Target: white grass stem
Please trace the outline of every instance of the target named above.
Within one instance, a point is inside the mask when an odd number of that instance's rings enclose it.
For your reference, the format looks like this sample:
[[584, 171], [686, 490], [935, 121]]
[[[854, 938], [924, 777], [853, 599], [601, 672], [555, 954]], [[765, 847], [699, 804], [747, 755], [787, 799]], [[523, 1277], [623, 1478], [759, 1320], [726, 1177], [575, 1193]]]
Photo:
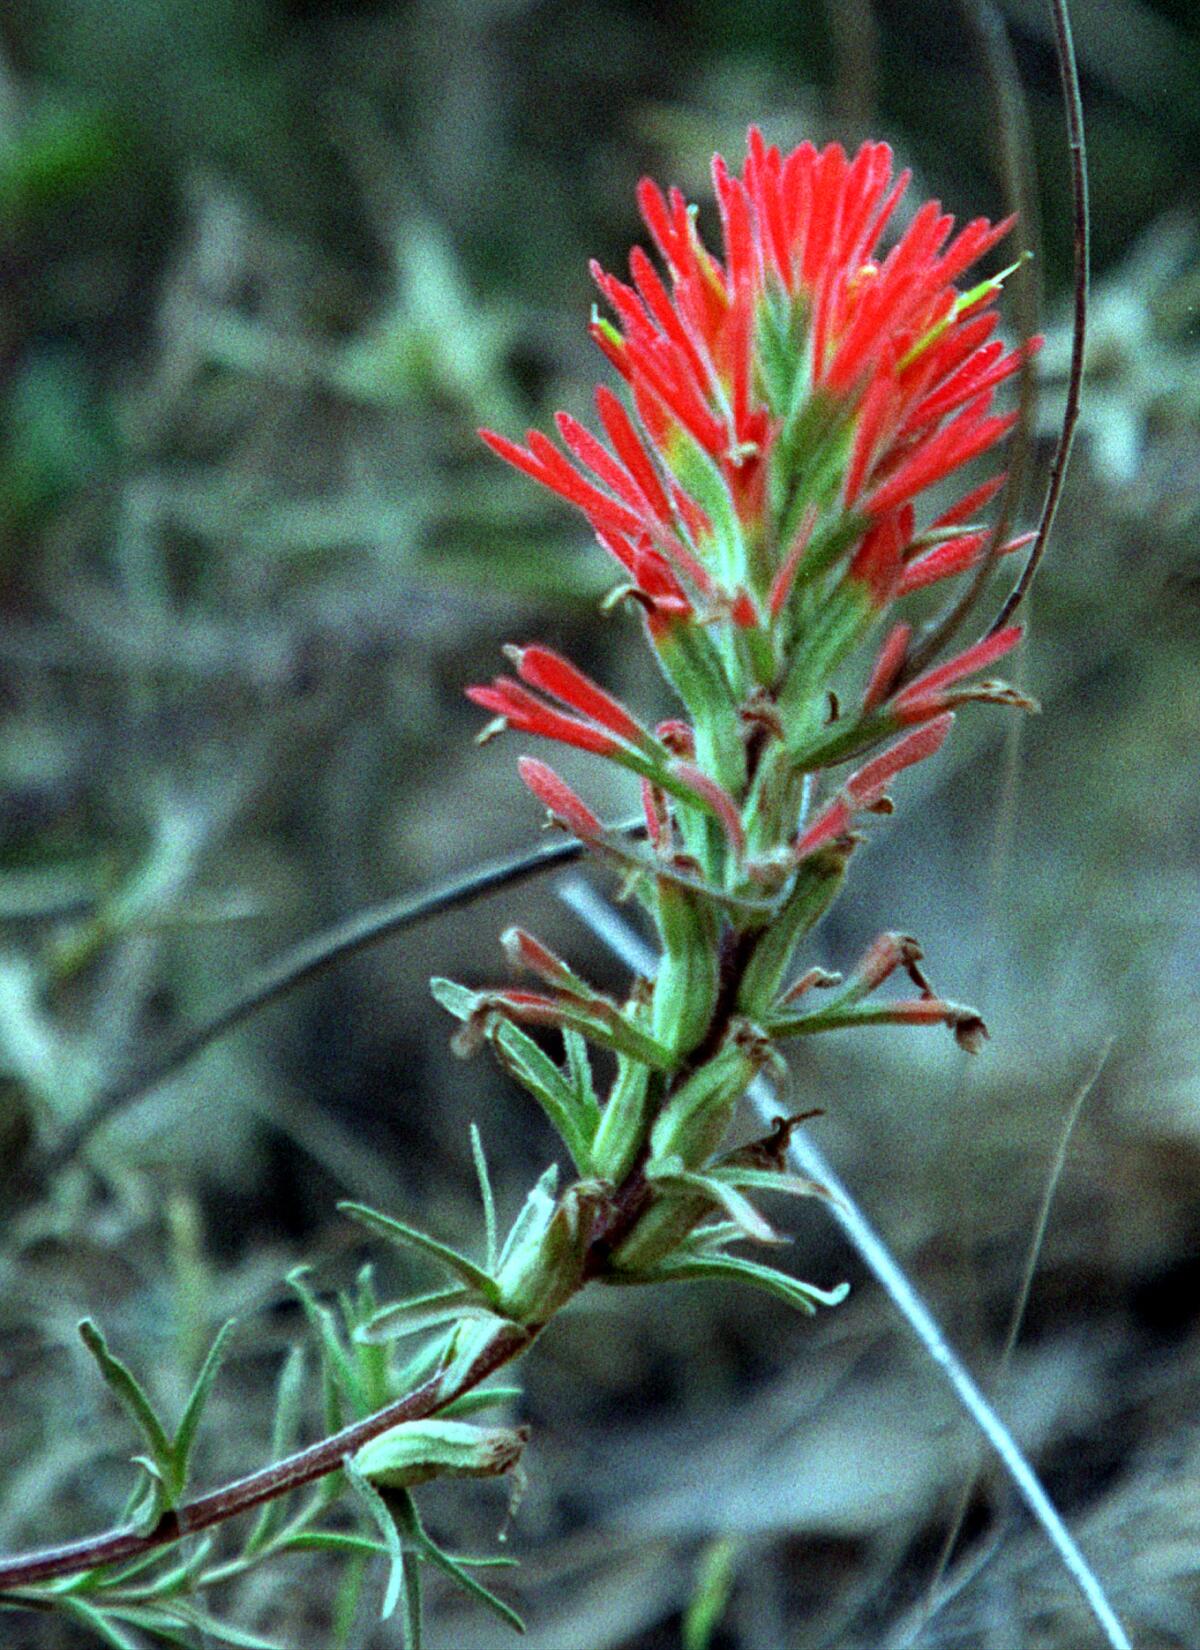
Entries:
[[[851, 1195], [810, 1138], [800, 1132], [792, 1138], [788, 1153], [797, 1171], [823, 1183], [833, 1195], [826, 1205], [870, 1271], [874, 1274], [935, 1365], [948, 1382], [965, 1411], [994, 1450], [1023, 1500], [1042, 1528], [1084, 1598], [1112, 1650], [1132, 1650], [1132, 1642], [1115, 1613], [1101, 1585], [1027, 1459], [961, 1359], [955, 1353], [927, 1306]], [[655, 973], [658, 959], [647, 944], [582, 877], [567, 878], [558, 891], [563, 901], [625, 964], [649, 978]], [[765, 1122], [770, 1123], [779, 1109], [769, 1086], [759, 1078], [750, 1088], [748, 1095]]]

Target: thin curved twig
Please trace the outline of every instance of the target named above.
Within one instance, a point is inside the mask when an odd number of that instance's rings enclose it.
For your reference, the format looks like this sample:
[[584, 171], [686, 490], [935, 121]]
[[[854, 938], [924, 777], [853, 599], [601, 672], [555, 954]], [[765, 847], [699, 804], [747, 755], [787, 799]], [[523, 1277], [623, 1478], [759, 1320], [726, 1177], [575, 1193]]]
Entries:
[[[988, 120], [998, 136], [1000, 156], [999, 172], [1006, 212], [1016, 217], [1034, 250], [1040, 247], [1035, 168], [1027, 107], [1004, 20], [989, 0], [962, 0], [967, 23], [976, 38], [988, 94]], [[1002, 553], [1002, 547], [1020, 504], [1028, 462], [1037, 397], [1037, 374], [1028, 348], [1020, 369], [1018, 385], [1018, 414], [1007, 478], [999, 501], [997, 517], [985, 548], [968, 583], [907, 654], [897, 685], [915, 678], [929, 665], [965, 624], [981, 600]], [[1025, 347], [1039, 330], [1038, 282], [1026, 278], [1016, 283], [1015, 300], [1019, 334]]]
[[[38, 1186], [74, 1159], [96, 1130], [119, 1112], [143, 1099], [217, 1040], [299, 986], [317, 978], [356, 955], [425, 920], [463, 906], [542, 872], [574, 862], [583, 852], [581, 843], [569, 839], [487, 866], [429, 892], [381, 903], [301, 942], [261, 970], [237, 997], [211, 1017], [179, 1034], [147, 1062], [108, 1085], [47, 1153], [30, 1167], [30, 1182]], [[642, 825], [641, 818], [624, 822], [614, 829], [627, 835]]]
[[1072, 351], [1064, 417], [1037, 534], [1019, 578], [986, 634], [991, 636], [1007, 625], [1026, 597], [1040, 567], [1055, 518], [1072, 449], [1082, 396], [1087, 329], [1090, 273], [1090, 228], [1085, 137], [1081, 93], [1067, 0], [1050, 0], [1066, 117], [1072, 177], [1074, 276]]

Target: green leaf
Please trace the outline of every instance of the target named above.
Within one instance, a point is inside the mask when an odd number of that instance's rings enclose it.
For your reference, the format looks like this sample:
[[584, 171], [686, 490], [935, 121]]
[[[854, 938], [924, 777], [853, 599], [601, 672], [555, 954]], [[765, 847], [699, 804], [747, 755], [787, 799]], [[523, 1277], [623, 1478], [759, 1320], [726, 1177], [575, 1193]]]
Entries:
[[[206, 1564], [215, 1543], [213, 1536], [205, 1536], [198, 1541], [194, 1549], [184, 1560], [173, 1563], [158, 1576], [139, 1587], [132, 1587], [128, 1585], [135, 1575], [151, 1567], [142, 1561], [124, 1567], [117, 1572], [94, 1583], [98, 1590], [107, 1588], [120, 1589], [122, 1607], [138, 1600], [151, 1600], [189, 1589]], [[160, 1550], [144, 1556], [152, 1563], [161, 1562], [163, 1555]]]
[[[598, 1106], [593, 1119], [589, 1109], [555, 1063], [534, 1040], [508, 1021], [502, 1019], [490, 1030], [490, 1038], [499, 1061], [506, 1071], [538, 1101], [581, 1173], [590, 1173], [590, 1146], [599, 1118]], [[478, 995], [452, 981], [438, 978], [431, 981], [431, 989], [437, 1002], [464, 1022], [474, 1013]], [[568, 1030], [563, 1037], [579, 1035]]]
[[220, 1329], [198, 1375], [186, 1405], [176, 1434], [172, 1453], [174, 1474], [173, 1493], [176, 1498], [181, 1497], [186, 1486], [191, 1455], [203, 1410], [224, 1356], [227, 1343], [234, 1326], [234, 1319], [229, 1319]]
[[712, 1179], [743, 1189], [755, 1189], [795, 1196], [811, 1196], [829, 1199], [833, 1194], [820, 1182], [785, 1172], [747, 1166], [721, 1165], [707, 1171]]
[[[352, 1457], [347, 1456], [343, 1463], [346, 1480], [361, 1509], [380, 1532], [389, 1562], [389, 1572], [380, 1617], [381, 1621], [391, 1618], [403, 1594], [406, 1600], [406, 1617], [408, 1613], [407, 1595], [409, 1591], [404, 1552], [399, 1529], [387, 1502], [357, 1467]], [[417, 1631], [419, 1644], [419, 1621]]]
[[338, 1210], [387, 1240], [416, 1248], [430, 1255], [461, 1279], [467, 1287], [494, 1305], [499, 1299], [498, 1285], [488, 1272], [454, 1249], [404, 1223], [358, 1203], [343, 1201], [337, 1205]]
[[164, 1484], [170, 1484], [173, 1462], [173, 1446], [146, 1393], [127, 1366], [110, 1352], [104, 1336], [94, 1321], [86, 1317], [78, 1325], [79, 1334], [85, 1346], [94, 1359], [104, 1380], [116, 1399], [133, 1421], [149, 1448], [152, 1461]]
[[548, 1225], [556, 1206], [555, 1194], [559, 1173], [557, 1164], [550, 1164], [542, 1174], [527, 1196], [506, 1238], [498, 1261], [498, 1273], [502, 1275], [509, 1260], [524, 1248], [535, 1232], [540, 1236]]
[[298, 1531], [294, 1536], [290, 1535], [280, 1542], [280, 1550], [297, 1551], [326, 1551], [364, 1554], [370, 1556], [387, 1555], [390, 1549], [385, 1543], [362, 1536], [343, 1532], [319, 1531]]
[[479, 1185], [485, 1225], [486, 1267], [490, 1274], [495, 1271], [497, 1256], [497, 1227], [495, 1205], [489, 1172], [480, 1132], [476, 1124], [472, 1122], [469, 1129], [473, 1161]]
[[170, 1633], [175, 1626], [197, 1629], [208, 1640], [233, 1647], [237, 1650], [282, 1650], [278, 1642], [216, 1618], [189, 1602], [176, 1601], [158, 1609], [136, 1609], [114, 1611], [124, 1619], [160, 1633]]
[[438, 1414], [446, 1418], [459, 1418], [477, 1413], [497, 1405], [516, 1401], [522, 1397], [522, 1388], [515, 1386], [482, 1387], [464, 1394], [449, 1404], [439, 1409]]
[[763, 1244], [782, 1244], [787, 1242], [736, 1187], [707, 1173], [686, 1171], [678, 1159], [669, 1159], [660, 1165], [650, 1164], [647, 1176], [656, 1184], [699, 1192], [711, 1200], [718, 1208], [722, 1208], [744, 1237]]
[[163, 1476], [153, 1461], [145, 1455], [135, 1455], [132, 1460], [141, 1470], [124, 1510], [124, 1520], [132, 1524], [141, 1535], [149, 1534], [157, 1524], [164, 1508], [170, 1503]]
[[829, 1291], [793, 1278], [774, 1268], [729, 1255], [676, 1255], [663, 1259], [651, 1268], [624, 1276], [616, 1272], [609, 1275], [609, 1281], [620, 1283], [678, 1282], [721, 1279], [745, 1283], [771, 1294], [808, 1315], [814, 1315], [818, 1305], [833, 1307], [841, 1303], [849, 1293], [849, 1285], [844, 1283]]
[[343, 1573], [336, 1590], [331, 1607], [331, 1630], [329, 1650], [347, 1650], [356, 1639], [361, 1640], [361, 1635], [355, 1632], [364, 1585], [369, 1565], [368, 1554], [352, 1554], [344, 1565]]
[[110, 1613], [95, 1606], [76, 1596], [66, 1595], [59, 1602], [59, 1607], [90, 1629], [112, 1650], [143, 1650], [141, 1642], [126, 1633], [112, 1619]]
[[[298, 1435], [304, 1382], [304, 1353], [300, 1346], [291, 1348], [283, 1364], [279, 1377], [273, 1423], [271, 1460], [280, 1460], [292, 1450]], [[278, 1497], [264, 1503], [243, 1547], [245, 1555], [252, 1555], [267, 1545], [279, 1527], [284, 1515], [284, 1498]]]
[[499, 1320], [492, 1306], [480, 1302], [467, 1288], [453, 1287], [382, 1307], [354, 1331], [355, 1340], [367, 1346], [375, 1346], [446, 1324], [468, 1321]]
[[728, 1537], [719, 1537], [708, 1544], [701, 1557], [695, 1587], [685, 1612], [682, 1628], [683, 1650], [708, 1650], [717, 1627], [726, 1609], [735, 1577], [735, 1562], [742, 1544]]
[[305, 1281], [307, 1267], [299, 1267], [289, 1273], [286, 1281], [297, 1295], [311, 1327], [317, 1336], [325, 1379], [325, 1418], [328, 1431], [337, 1431], [344, 1422], [346, 1404], [355, 1415], [365, 1414], [365, 1397], [358, 1371], [339, 1334], [332, 1312], [318, 1302]]
[[412, 1497], [402, 1491], [403, 1501], [397, 1496], [397, 1515], [406, 1536], [419, 1550], [422, 1556], [446, 1574], [461, 1588], [519, 1633], [524, 1633], [525, 1625], [520, 1615], [467, 1573], [461, 1560], [453, 1557], [437, 1546], [425, 1530]]

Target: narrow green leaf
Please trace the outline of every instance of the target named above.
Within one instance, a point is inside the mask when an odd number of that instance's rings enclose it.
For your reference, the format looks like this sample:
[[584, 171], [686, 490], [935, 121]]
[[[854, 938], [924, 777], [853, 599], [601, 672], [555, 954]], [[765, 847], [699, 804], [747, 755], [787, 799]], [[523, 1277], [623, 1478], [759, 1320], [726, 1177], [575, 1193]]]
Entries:
[[121, 1620], [150, 1632], [159, 1640], [184, 1650], [195, 1650], [197, 1641], [193, 1629], [151, 1607], [114, 1610]]
[[[278, 1383], [272, 1433], [271, 1460], [278, 1460], [290, 1452], [298, 1435], [304, 1378], [304, 1353], [300, 1345], [291, 1348], [282, 1366]], [[264, 1503], [244, 1545], [243, 1552], [251, 1556], [265, 1547], [281, 1524], [285, 1510], [284, 1498], [278, 1497]]]
[[520, 1615], [467, 1573], [459, 1559], [453, 1557], [440, 1548], [427, 1533], [411, 1496], [405, 1495], [407, 1506], [398, 1505], [397, 1515], [406, 1536], [418, 1549], [423, 1557], [450, 1577], [457, 1585], [490, 1610], [518, 1633], [524, 1633], [525, 1625]]
[[837, 1306], [849, 1294], [849, 1285], [844, 1283], [829, 1291], [793, 1278], [773, 1268], [737, 1257], [722, 1255], [676, 1255], [666, 1258], [644, 1272], [630, 1273], [627, 1280], [614, 1273], [610, 1280], [616, 1282], [675, 1282], [720, 1279], [744, 1283], [763, 1290], [810, 1315], [814, 1315], [818, 1305]]
[[444, 1418], [461, 1418], [506, 1403], [515, 1402], [523, 1395], [521, 1387], [513, 1386], [481, 1387], [465, 1394], [437, 1411]]
[[327, 1531], [299, 1531], [293, 1536], [288, 1536], [280, 1542], [280, 1549], [290, 1551], [324, 1551], [358, 1553], [368, 1556], [388, 1556], [389, 1550], [385, 1543], [362, 1536], [343, 1532]]
[[163, 1476], [154, 1462], [144, 1455], [136, 1455], [131, 1460], [141, 1471], [124, 1509], [124, 1521], [133, 1524], [140, 1534], [148, 1534], [157, 1524], [164, 1509], [170, 1502]]
[[735, 1576], [735, 1562], [742, 1544], [729, 1537], [719, 1537], [708, 1544], [701, 1557], [695, 1587], [685, 1612], [682, 1628], [683, 1650], [709, 1650], [713, 1636], [727, 1607]]
[[494, 1273], [497, 1259], [497, 1225], [494, 1199], [489, 1172], [480, 1132], [476, 1124], [472, 1122], [469, 1130], [474, 1165], [479, 1185], [484, 1217], [486, 1248], [486, 1267], [489, 1273]]
[[172, 1488], [175, 1498], [181, 1497], [186, 1486], [191, 1455], [204, 1408], [223, 1359], [229, 1337], [234, 1327], [234, 1319], [229, 1319], [222, 1327], [215, 1338], [190, 1394], [174, 1440], [173, 1453], [174, 1482]]
[[113, 1621], [110, 1613], [95, 1606], [76, 1596], [68, 1595], [61, 1599], [59, 1607], [90, 1629], [112, 1650], [144, 1650], [140, 1641], [128, 1634]]
[[355, 1331], [355, 1341], [372, 1347], [446, 1324], [464, 1321], [498, 1320], [495, 1311], [488, 1305], [482, 1303], [466, 1288], [452, 1287], [383, 1307]]
[[[144, 1564], [126, 1566], [117, 1573], [97, 1584], [98, 1588], [120, 1589], [122, 1607], [135, 1601], [159, 1599], [189, 1589], [204, 1566], [214, 1546], [214, 1537], [206, 1536], [198, 1541], [193, 1551], [183, 1560], [172, 1564], [159, 1575], [137, 1588], [128, 1585], [135, 1574], [143, 1572], [148, 1566]], [[153, 1563], [162, 1561], [163, 1554], [159, 1551], [145, 1556]]]
[[298, 1267], [288, 1274], [286, 1281], [297, 1295], [310, 1325], [317, 1337], [326, 1379], [326, 1422], [333, 1423], [331, 1429], [336, 1431], [344, 1421], [344, 1405], [348, 1405], [353, 1415], [365, 1414], [365, 1396], [359, 1374], [340, 1336], [333, 1313], [316, 1300], [306, 1281], [307, 1267]]
[[786, 1172], [736, 1165], [722, 1165], [707, 1171], [713, 1179], [741, 1189], [754, 1189], [794, 1196], [811, 1196], [829, 1199], [833, 1194], [820, 1182]]
[[737, 1223], [730, 1221], [714, 1221], [695, 1228], [682, 1242], [676, 1253], [708, 1254], [723, 1249], [728, 1243], [742, 1240], [743, 1234]]
[[153, 1462], [165, 1482], [170, 1482], [173, 1454], [171, 1442], [145, 1391], [125, 1364], [111, 1353], [102, 1332], [91, 1319], [85, 1318], [78, 1324], [78, 1331], [85, 1346], [95, 1361], [102, 1377], [118, 1402], [130, 1417], [148, 1445]]
[[343, 1201], [336, 1205], [340, 1211], [388, 1241], [410, 1246], [429, 1254], [457, 1276], [472, 1290], [494, 1304], [499, 1300], [499, 1293], [495, 1280], [483, 1269], [454, 1249], [404, 1223], [358, 1203]]
[[739, 1227], [742, 1236], [762, 1244], [783, 1244], [790, 1240], [780, 1235], [736, 1187], [705, 1172], [685, 1170], [678, 1159], [669, 1159], [661, 1165], [650, 1165], [647, 1176], [656, 1184], [699, 1192], [725, 1211], [731, 1221]]
[[347, 1650], [354, 1639], [369, 1561], [365, 1553], [350, 1556], [344, 1567], [344, 1571], [336, 1591], [331, 1610], [331, 1627], [330, 1650]]
[[358, 1329], [378, 1312], [379, 1302], [374, 1283], [372, 1266], [368, 1263], [359, 1270], [357, 1294], [343, 1304], [343, 1315], [351, 1333], [356, 1361], [366, 1400], [371, 1412], [384, 1407], [392, 1395], [389, 1355], [385, 1346], [372, 1342], [358, 1334]]
[[567, 1073], [570, 1085], [577, 1098], [580, 1116], [589, 1137], [593, 1137], [600, 1118], [600, 1105], [593, 1077], [586, 1039], [575, 1031], [568, 1029], [562, 1034], [567, 1063]]
[[430, 991], [436, 1001], [451, 1014], [465, 1022], [474, 1011], [478, 994], [457, 982], [444, 977], [436, 976], [429, 981]]
[[559, 1173], [558, 1166], [552, 1163], [542, 1174], [527, 1196], [507, 1236], [500, 1255], [497, 1270], [502, 1275], [507, 1262], [531, 1239], [534, 1232], [543, 1232], [553, 1215], [555, 1207], [555, 1195]]
[[342, 1463], [347, 1482], [361, 1509], [378, 1530], [382, 1538], [389, 1563], [389, 1572], [380, 1617], [381, 1621], [390, 1619], [402, 1594], [408, 1595], [408, 1589], [400, 1531], [387, 1503], [365, 1476], [359, 1471], [352, 1458], [348, 1456]]
[[281, 1650], [279, 1642], [241, 1628], [212, 1616], [189, 1602], [179, 1600], [156, 1611], [119, 1611], [123, 1619], [134, 1620], [161, 1633], [173, 1622], [198, 1630], [208, 1640], [233, 1647], [237, 1650]]

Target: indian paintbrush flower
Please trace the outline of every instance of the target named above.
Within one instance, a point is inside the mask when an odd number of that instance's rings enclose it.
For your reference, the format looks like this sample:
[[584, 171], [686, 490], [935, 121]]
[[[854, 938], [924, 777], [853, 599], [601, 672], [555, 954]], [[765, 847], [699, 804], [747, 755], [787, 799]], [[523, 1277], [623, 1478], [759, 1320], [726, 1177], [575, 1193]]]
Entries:
[[[926, 497], [995, 447], [1014, 424], [993, 398], [1037, 345], [1008, 349], [995, 335], [1002, 274], [960, 290], [958, 279], [1012, 227], [976, 219], [958, 233], [936, 202], [925, 203], [885, 253], [880, 244], [907, 185], [886, 146], [769, 149], [754, 129], [741, 177], [714, 161], [722, 256], [709, 252], [683, 195], [643, 181], [638, 202], [665, 275], [640, 247], [630, 255], [630, 281], [593, 271], [613, 320], [596, 315], [590, 333], [628, 388], [628, 407], [606, 386], [595, 397], [604, 439], [560, 413], [557, 444], [533, 430], [523, 445], [485, 431], [494, 451], [581, 511], [622, 577], [606, 607], [632, 605], [683, 712], [650, 726], [568, 660], [540, 644], [506, 649], [514, 674], [468, 690], [494, 723], [577, 748], [639, 777], [646, 844], [612, 829], [540, 758], [521, 757], [520, 776], [554, 821], [618, 870], [656, 928], [660, 955], [653, 979], [635, 978], [622, 1001], [596, 989], [537, 937], [515, 924], [502, 939], [510, 962], [536, 982], [475, 991], [436, 979], [435, 998], [462, 1022], [453, 1046], [465, 1055], [487, 1042], [504, 1069], [540, 1103], [579, 1176], [560, 1190], [557, 1163], [540, 1176], [502, 1244], [480, 1137], [472, 1136], [486, 1229], [482, 1261], [362, 1204], [342, 1205], [349, 1216], [450, 1274], [449, 1285], [380, 1307], [368, 1273], [342, 1305], [349, 1338], [297, 1277], [292, 1282], [321, 1343], [330, 1438], [292, 1458], [313, 1476], [339, 1468], [392, 1558], [384, 1615], [405, 1598], [406, 1642], [419, 1640], [418, 1559], [428, 1560], [510, 1623], [515, 1615], [427, 1535], [409, 1491], [430, 1479], [517, 1473], [528, 1429], [469, 1425], [459, 1417], [508, 1397], [478, 1383], [531, 1345], [553, 1316], [593, 1279], [617, 1285], [719, 1278], [751, 1284], [809, 1313], [844, 1298], [728, 1249], [784, 1241], [748, 1194], [831, 1195], [818, 1183], [786, 1172], [788, 1136], [812, 1113], [781, 1114], [765, 1138], [724, 1148], [733, 1113], [751, 1081], [787, 1079], [780, 1046], [795, 1038], [866, 1025], [944, 1026], [969, 1053], [987, 1036], [980, 1015], [935, 993], [911, 935], [884, 933], [845, 977], [809, 966], [791, 981], [794, 953], [843, 888], [865, 814], [891, 812], [890, 785], [941, 748], [961, 707], [976, 700], [1029, 707], [1015, 688], [979, 677], [1019, 643], [1020, 627], [1000, 628], [941, 663], [925, 661], [909, 598], [978, 567], [993, 537], [980, 517], [1003, 483], [993, 474], [948, 503]], [[147, 1440], [148, 1490], [114, 1549], [132, 1558], [176, 1517], [172, 1540], [192, 1528], [177, 1515], [195, 1423], [225, 1335], [218, 1336], [174, 1437], [91, 1325], [84, 1342]], [[24, 1577], [81, 1576], [56, 1596], [104, 1622], [76, 1593], [89, 1574], [112, 1600], [112, 1539], [36, 1557]], [[146, 1587], [139, 1558], [133, 1608], [197, 1577], [194, 1561]], [[397, 1369], [386, 1347], [416, 1334], [436, 1337]], [[280, 1494], [286, 1475], [275, 1467], [241, 1482]], [[876, 995], [893, 975], [908, 976], [915, 996]], [[318, 1495], [285, 1533], [299, 1532], [329, 1499]], [[602, 1101], [591, 1051], [613, 1072]], [[250, 1539], [269, 1551], [269, 1520]]]
[[[922, 670], [908, 668], [918, 614], [909, 599], [975, 569], [993, 537], [983, 516], [1005, 479], [994, 473], [945, 498], [962, 469], [995, 449], [1016, 421], [994, 398], [1039, 344], [1008, 348], [996, 334], [1004, 272], [962, 287], [960, 279], [1012, 229], [977, 218], [958, 231], [936, 201], [923, 204], [885, 250], [882, 243], [909, 181], [883, 143], [865, 143], [856, 155], [804, 143], [785, 156], [752, 128], [741, 176], [713, 160], [722, 249], [711, 253], [682, 194], [643, 180], [637, 198], [656, 256], [635, 247], [626, 280], [592, 267], [607, 314], [594, 313], [590, 334], [626, 386], [627, 402], [605, 386], [595, 393], [601, 435], [561, 412], [555, 440], [531, 430], [523, 443], [481, 431], [498, 455], [580, 511], [620, 575], [606, 608], [631, 604], [683, 712], [651, 727], [567, 660], [537, 644], [506, 649], [516, 675], [468, 691], [504, 727], [577, 747], [639, 776], [647, 846], [619, 839], [543, 760], [523, 756], [520, 774], [554, 821], [618, 867], [656, 925], [662, 956], [655, 976], [621, 1005], [586, 986], [568, 965], [523, 930], [510, 930], [506, 948], [544, 987], [442, 996], [466, 1020], [457, 1045], [465, 1051], [486, 1037], [554, 1117], [567, 1105], [522, 1026], [615, 1051], [619, 1068], [605, 1105], [588, 1088], [588, 1123], [571, 1123], [572, 1152], [582, 1172], [615, 1192], [586, 1272], [603, 1276], [679, 1268], [725, 1242], [771, 1235], [716, 1155], [738, 1100], [756, 1071], [776, 1065], [774, 1043], [819, 1031], [869, 1023], [944, 1024], [972, 1051], [986, 1034], [977, 1013], [936, 996], [920, 971], [915, 940], [885, 935], [845, 981], [810, 969], [789, 987], [793, 952], [842, 888], [864, 814], [890, 812], [889, 786], [908, 768], [936, 754], [968, 700], [1031, 704], [1004, 682], [977, 679], [1020, 642], [1013, 624]], [[912, 1000], [870, 1000], [897, 967], [906, 970], [920, 991]]]

